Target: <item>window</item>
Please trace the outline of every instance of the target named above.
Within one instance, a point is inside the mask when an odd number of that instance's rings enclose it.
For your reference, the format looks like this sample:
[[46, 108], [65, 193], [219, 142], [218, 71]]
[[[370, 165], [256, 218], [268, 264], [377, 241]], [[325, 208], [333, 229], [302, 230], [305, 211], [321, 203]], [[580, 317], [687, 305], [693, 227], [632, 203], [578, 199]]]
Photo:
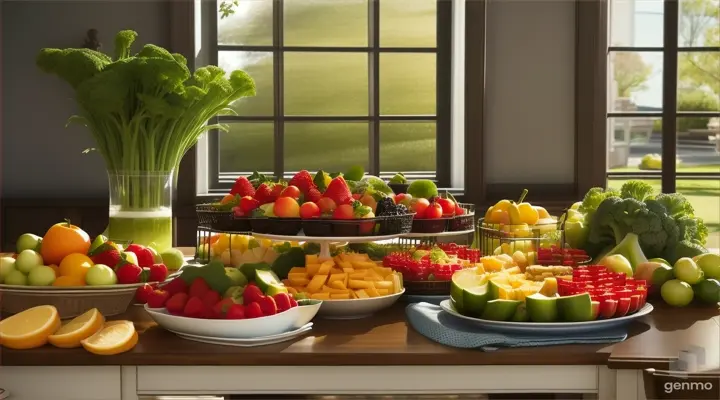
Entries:
[[608, 71], [607, 177], [609, 186], [618, 188], [626, 179], [643, 179], [665, 192], [680, 192], [687, 196], [695, 207], [698, 215], [704, 219], [711, 233], [707, 247], [720, 248], [720, 0], [609, 0], [609, 26]]
[[452, 0], [244, 0], [237, 3], [232, 14], [225, 17], [217, 10], [207, 25], [212, 39], [209, 62], [228, 70], [243, 69], [256, 80], [257, 97], [238, 100], [233, 106], [238, 115], [218, 117], [221, 122], [229, 126], [230, 132], [209, 133], [206, 147], [208, 166], [207, 186], [209, 190], [224, 190], [240, 175], [257, 171], [287, 178], [300, 169], [342, 171], [353, 165], [363, 165], [368, 173], [387, 177], [401, 170], [416, 178], [436, 179], [442, 187], [450, 187]]

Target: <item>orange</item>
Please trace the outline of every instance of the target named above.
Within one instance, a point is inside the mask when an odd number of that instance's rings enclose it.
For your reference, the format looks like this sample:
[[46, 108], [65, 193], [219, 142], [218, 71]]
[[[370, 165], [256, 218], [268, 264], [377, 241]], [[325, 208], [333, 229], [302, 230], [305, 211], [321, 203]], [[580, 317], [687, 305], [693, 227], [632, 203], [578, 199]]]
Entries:
[[88, 351], [94, 354], [101, 355], [114, 355], [131, 350], [138, 343], [138, 335], [131, 321], [111, 321], [111, 323], [106, 323], [101, 330], [88, 338], [81, 341], [82, 346]]
[[236, 200], [236, 196], [231, 194], [227, 194], [229, 195], [224, 196], [222, 200], [221, 199], [220, 204], [225, 204], [230, 203]]
[[42, 346], [47, 343], [48, 337], [60, 328], [61, 323], [57, 309], [54, 306], [44, 305], [31, 308], [0, 321], [0, 340], [5, 347], [16, 349], [29, 349]]
[[89, 269], [94, 265], [91, 259], [87, 255], [76, 253], [72, 253], [61, 260], [59, 267], [59, 272], [60, 276], [70, 276], [82, 278], [83, 280]]
[[89, 250], [91, 243], [89, 235], [79, 227], [71, 224], [68, 219], [66, 222], [56, 224], [49, 228], [43, 238], [40, 252], [45, 264], [58, 264], [69, 254], [76, 253], [87, 254]]
[[86, 285], [84, 277], [72, 276], [58, 276], [54, 281], [52, 286], [65, 287], [84, 286]]
[[52, 264], [50, 264], [49, 267], [53, 269], [55, 273], [56, 277], [60, 275], [59, 270], [59, 269], [58, 265]]
[[97, 332], [103, 327], [105, 318], [95, 307], [65, 324], [47, 339], [51, 344], [57, 347], [64, 348], [73, 348], [81, 346], [81, 341], [91, 336]]

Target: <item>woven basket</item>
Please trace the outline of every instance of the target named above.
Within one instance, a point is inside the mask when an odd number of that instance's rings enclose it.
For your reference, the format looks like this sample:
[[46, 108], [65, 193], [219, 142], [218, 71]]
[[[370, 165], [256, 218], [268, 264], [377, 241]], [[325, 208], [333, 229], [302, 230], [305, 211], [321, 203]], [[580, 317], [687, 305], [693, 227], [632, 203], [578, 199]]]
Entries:
[[133, 300], [139, 284], [118, 289], [84, 289], [38, 288], [16, 289], [0, 288], [0, 311], [4, 314], [15, 314], [39, 305], [51, 305], [56, 307], [61, 319], [73, 318], [80, 315], [93, 308], [97, 308], [104, 316], [111, 316], [124, 313]]

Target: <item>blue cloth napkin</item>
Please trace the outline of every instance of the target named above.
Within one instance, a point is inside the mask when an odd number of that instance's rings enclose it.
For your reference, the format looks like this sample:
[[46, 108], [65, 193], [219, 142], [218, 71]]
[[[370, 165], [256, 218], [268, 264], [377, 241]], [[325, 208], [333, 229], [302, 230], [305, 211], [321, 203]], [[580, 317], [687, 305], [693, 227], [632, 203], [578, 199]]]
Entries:
[[447, 346], [459, 348], [474, 349], [480, 349], [484, 351], [492, 351], [502, 348], [548, 346], [570, 344], [591, 344], [614, 343], [620, 342], [626, 339], [627, 335], [626, 329], [624, 328], [585, 333], [576, 333], [559, 337], [552, 335], [531, 335], [513, 334], [484, 330], [480, 327], [464, 321], [442, 310], [440, 306], [422, 302], [408, 305], [405, 310], [409, 323], [417, 332], [434, 341]]

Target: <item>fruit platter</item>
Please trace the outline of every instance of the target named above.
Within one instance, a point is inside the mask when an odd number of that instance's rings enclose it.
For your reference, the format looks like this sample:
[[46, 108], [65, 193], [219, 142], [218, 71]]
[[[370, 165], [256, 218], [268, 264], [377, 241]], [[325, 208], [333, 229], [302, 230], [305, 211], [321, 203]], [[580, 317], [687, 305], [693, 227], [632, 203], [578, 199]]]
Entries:
[[51, 305], [57, 308], [61, 318], [75, 317], [96, 306], [104, 315], [111, 316], [124, 312], [137, 293], [142, 292], [144, 286], [156, 285], [167, 280], [173, 273], [182, 268], [185, 262], [183, 254], [178, 249], [169, 249], [160, 253], [153, 248], [135, 244], [124, 247], [109, 240], [101, 235], [91, 241], [87, 232], [67, 221], [52, 225], [42, 237], [27, 232], [18, 239], [15, 255], [0, 257], [0, 293], [3, 297], [2, 312], [16, 313], [35, 306]]

